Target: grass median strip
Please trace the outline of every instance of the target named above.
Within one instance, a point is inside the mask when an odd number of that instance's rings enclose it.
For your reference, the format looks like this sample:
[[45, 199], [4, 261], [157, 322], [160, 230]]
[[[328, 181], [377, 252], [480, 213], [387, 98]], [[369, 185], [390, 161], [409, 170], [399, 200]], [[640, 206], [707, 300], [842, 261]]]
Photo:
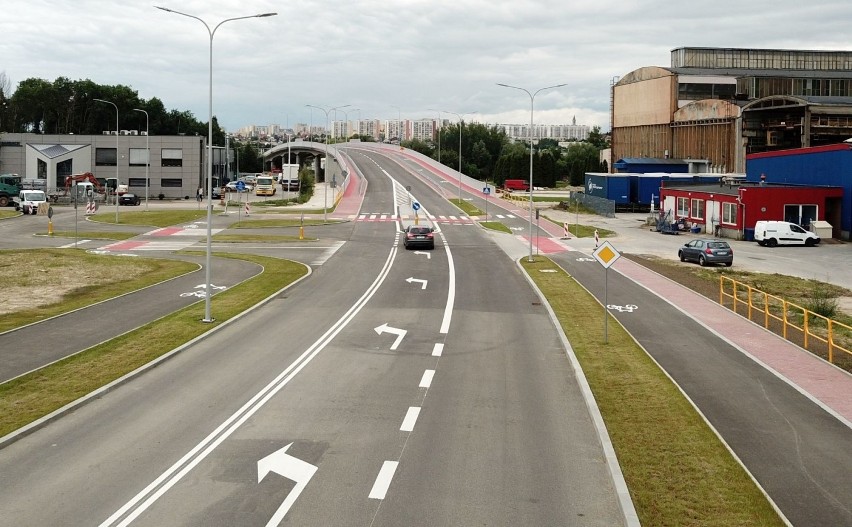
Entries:
[[215, 322], [207, 324], [202, 323], [205, 307], [201, 301], [119, 337], [88, 349], [41, 369], [0, 385], [0, 437], [28, 424], [142, 366], [244, 311], [307, 273], [305, 266], [291, 261], [259, 256], [232, 254], [217, 254], [218, 257], [242, 259], [263, 266], [262, 273], [230, 289], [216, 295], [211, 300], [211, 310], [215, 316]]
[[665, 526], [780, 526], [784, 524], [760, 490], [679, 390], [612, 316], [608, 326], [608, 343], [604, 344], [603, 325], [603, 307], [563, 270], [546, 257], [536, 257], [533, 262], [521, 261], [524, 267], [550, 303], [583, 369], [604, 419], [642, 525]]

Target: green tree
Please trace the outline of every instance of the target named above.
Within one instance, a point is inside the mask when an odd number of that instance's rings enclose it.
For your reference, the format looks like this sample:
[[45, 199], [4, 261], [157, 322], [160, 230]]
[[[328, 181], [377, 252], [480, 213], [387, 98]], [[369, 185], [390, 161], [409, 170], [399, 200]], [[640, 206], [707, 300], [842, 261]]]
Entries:
[[590, 132], [586, 142], [591, 144], [595, 146], [598, 150], [603, 150], [609, 148], [610, 146], [608, 139], [606, 135], [602, 134], [599, 126], [594, 126]]
[[569, 181], [570, 185], [579, 186], [584, 185], [585, 173], [590, 172], [598, 172], [601, 170], [600, 155], [599, 149], [590, 143], [581, 142], [569, 148], [565, 156]]
[[417, 139], [410, 140], [402, 141], [401, 146], [411, 149], [427, 156], [432, 157], [434, 150], [431, 145], [421, 140]]

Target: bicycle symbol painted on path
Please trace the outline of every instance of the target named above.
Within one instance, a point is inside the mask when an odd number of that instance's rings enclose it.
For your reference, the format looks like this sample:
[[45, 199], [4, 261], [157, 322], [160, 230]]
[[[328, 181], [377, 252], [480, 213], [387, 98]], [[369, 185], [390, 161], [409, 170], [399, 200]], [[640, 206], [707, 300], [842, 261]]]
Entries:
[[638, 305], [629, 304], [624, 306], [618, 305], [606, 305], [607, 309], [622, 312], [632, 313], [633, 311], [638, 309]]
[[[195, 291], [185, 292], [180, 294], [180, 297], [191, 297], [206, 298], [206, 284], [201, 284], [196, 286], [195, 287]], [[216, 286], [211, 283], [211, 289], [216, 290], [224, 290], [228, 286]]]

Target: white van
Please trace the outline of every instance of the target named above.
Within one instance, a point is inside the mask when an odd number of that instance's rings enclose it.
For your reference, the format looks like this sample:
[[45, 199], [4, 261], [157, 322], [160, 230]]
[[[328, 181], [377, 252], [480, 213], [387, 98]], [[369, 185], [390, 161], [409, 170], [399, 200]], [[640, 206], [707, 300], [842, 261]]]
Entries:
[[806, 246], [813, 246], [820, 243], [820, 239], [815, 233], [808, 231], [796, 224], [784, 221], [764, 221], [762, 220], [755, 223], [754, 239], [759, 245], [764, 246], [774, 247], [778, 245], [794, 245], [803, 244]]
[[45, 192], [41, 190], [22, 190], [14, 201], [14, 205], [16, 209], [21, 211], [25, 214], [37, 214], [40, 208], [47, 207], [47, 200]]

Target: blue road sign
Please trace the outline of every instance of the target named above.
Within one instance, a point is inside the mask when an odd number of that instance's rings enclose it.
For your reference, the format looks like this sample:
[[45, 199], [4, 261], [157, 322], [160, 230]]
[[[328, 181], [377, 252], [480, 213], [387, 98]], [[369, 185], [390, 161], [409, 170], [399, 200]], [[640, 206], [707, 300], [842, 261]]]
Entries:
[[242, 181], [237, 181], [236, 183], [236, 187], [239, 192], [241, 192], [245, 190], [245, 183]]
[[415, 201], [415, 202], [412, 203], [412, 208], [414, 211], [418, 211], [421, 207], [419, 203]]
[[491, 190], [490, 187], [484, 187], [483, 189], [483, 193], [487, 195], [490, 194]]

